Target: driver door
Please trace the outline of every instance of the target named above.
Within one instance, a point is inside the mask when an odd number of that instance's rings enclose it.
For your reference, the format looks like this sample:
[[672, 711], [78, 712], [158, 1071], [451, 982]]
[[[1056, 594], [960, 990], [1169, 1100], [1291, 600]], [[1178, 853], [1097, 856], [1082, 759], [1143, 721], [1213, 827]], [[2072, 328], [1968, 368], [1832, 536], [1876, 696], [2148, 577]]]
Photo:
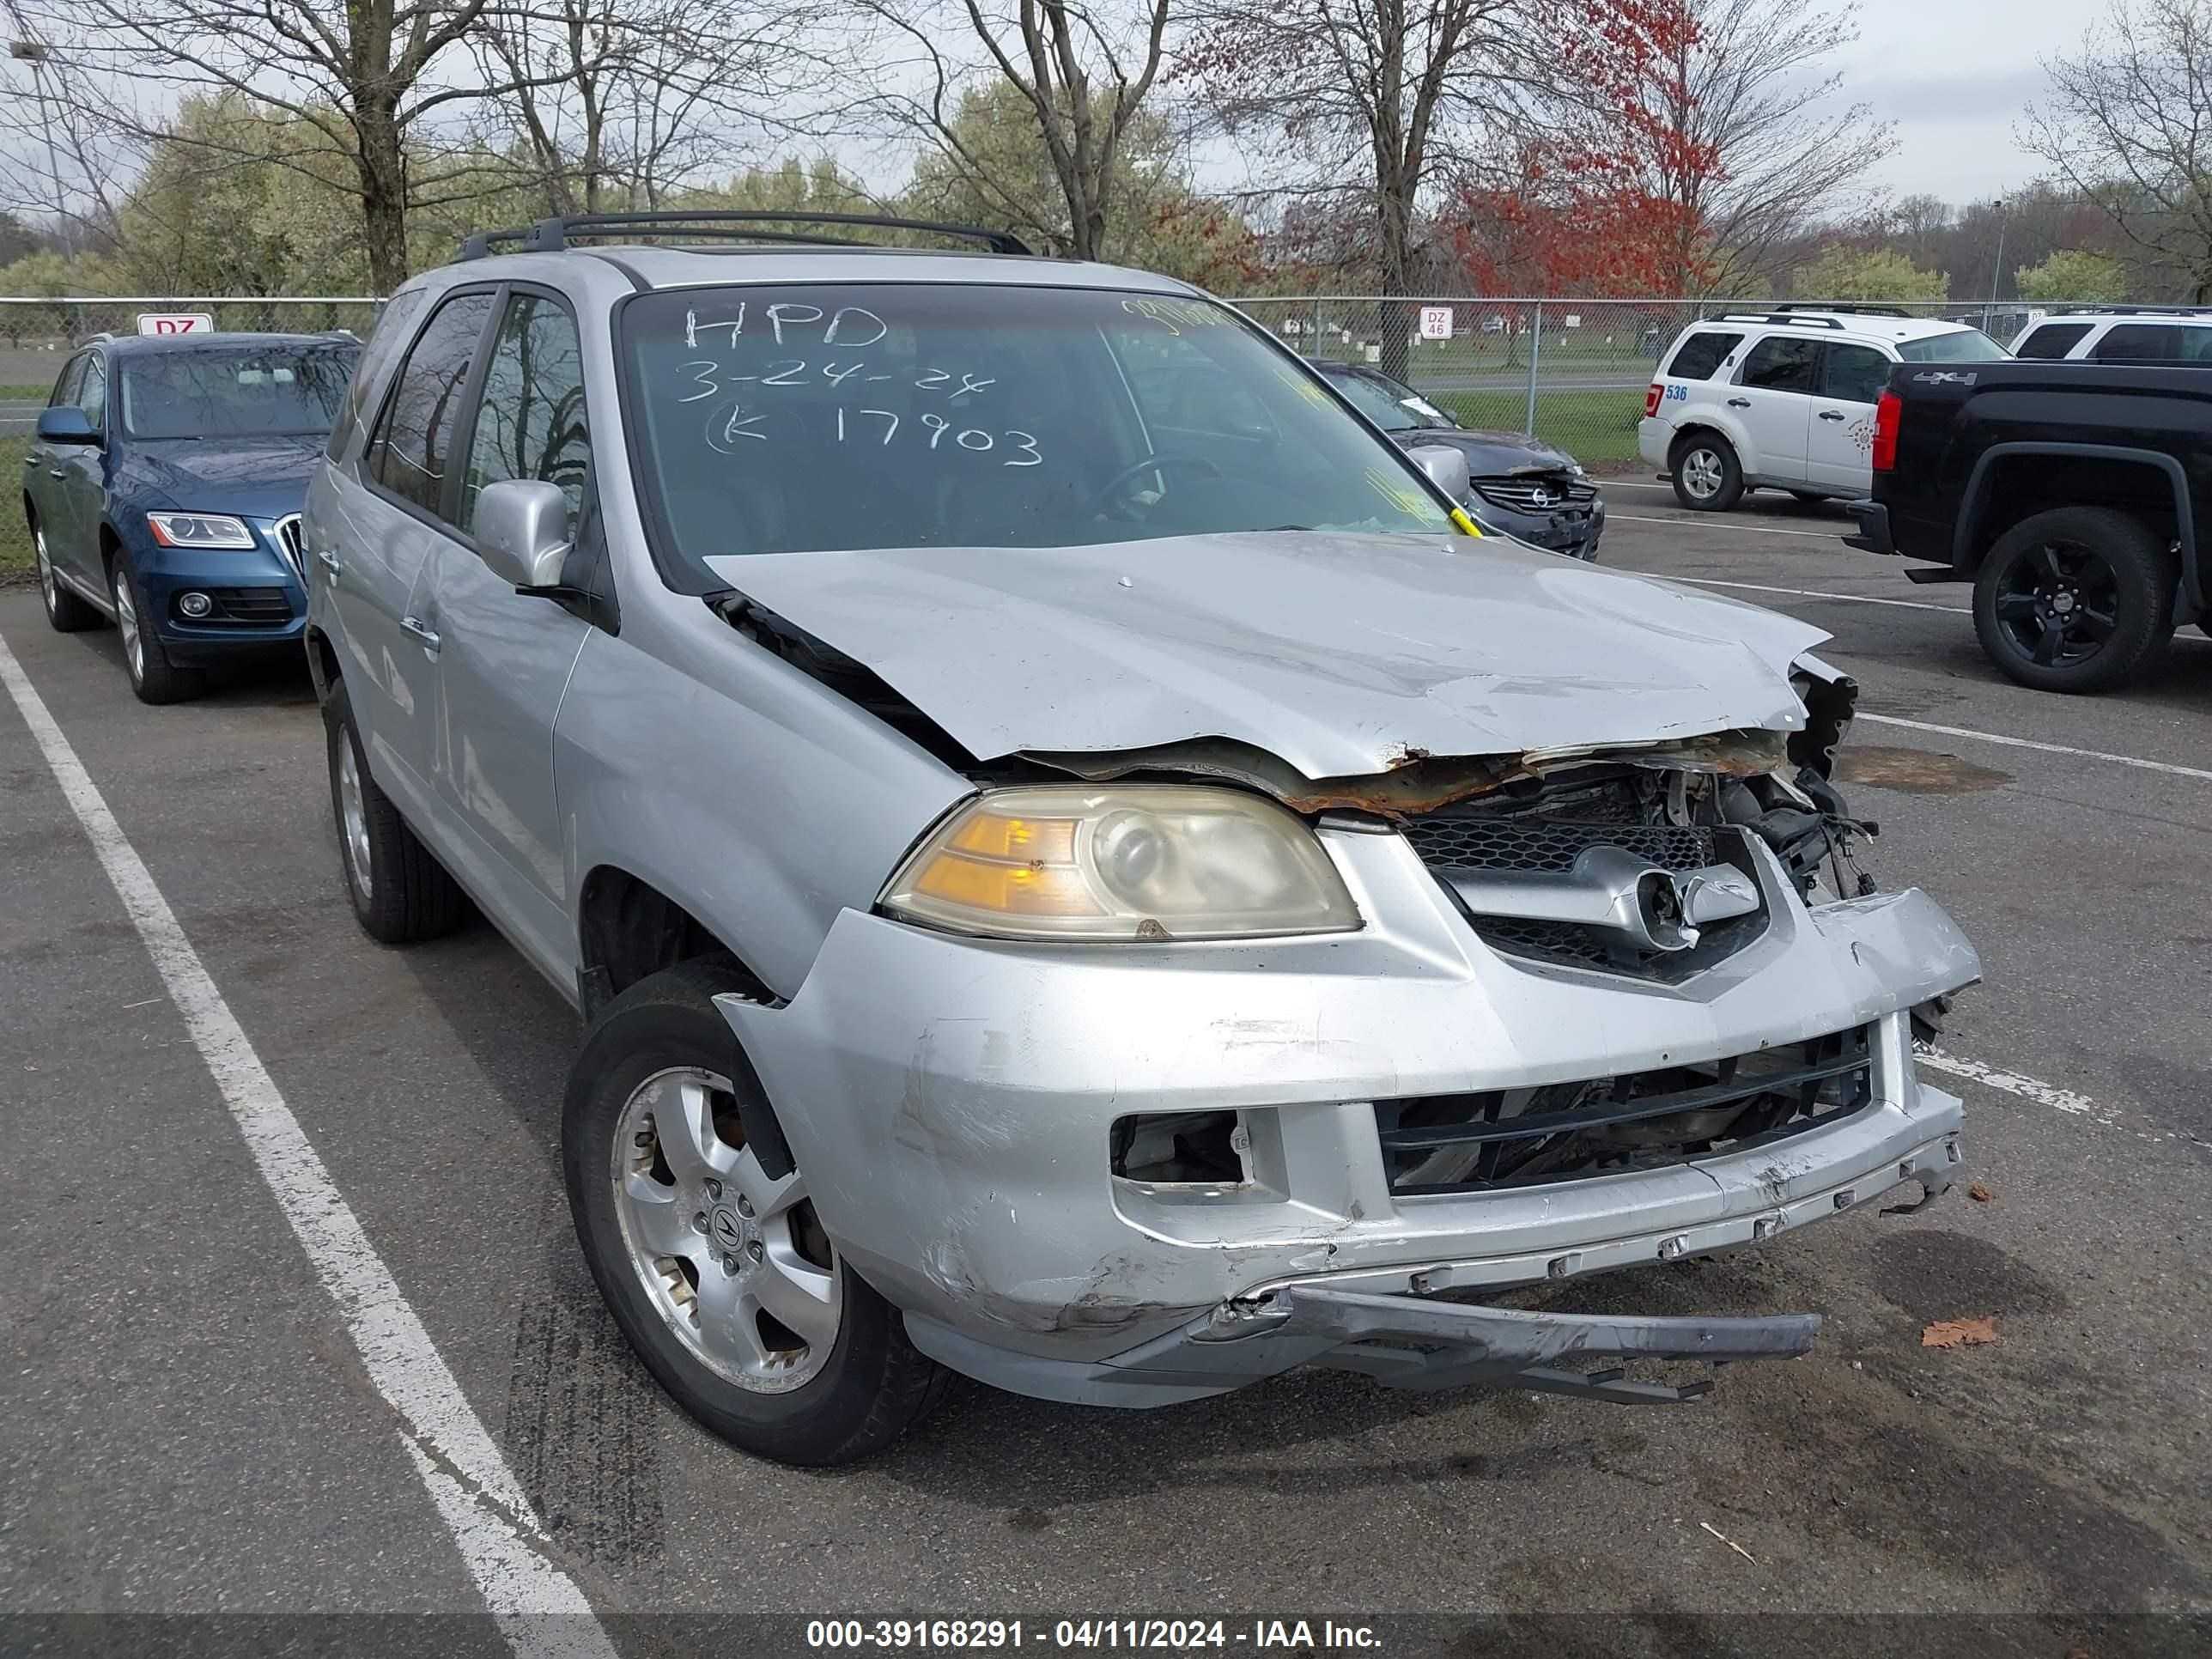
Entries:
[[1858, 496], [1872, 490], [1871, 450], [1875, 406], [1893, 366], [1891, 360], [1874, 347], [1838, 341], [1826, 343], [1808, 436], [1808, 477], [1811, 483]]

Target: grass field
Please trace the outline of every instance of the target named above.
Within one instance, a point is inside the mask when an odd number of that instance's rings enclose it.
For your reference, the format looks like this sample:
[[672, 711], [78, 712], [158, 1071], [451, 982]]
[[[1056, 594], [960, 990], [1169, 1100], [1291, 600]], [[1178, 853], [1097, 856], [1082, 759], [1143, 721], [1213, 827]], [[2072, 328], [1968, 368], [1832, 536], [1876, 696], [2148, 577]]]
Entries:
[[27, 526], [20, 509], [20, 471], [29, 440], [27, 435], [0, 434], [0, 484], [6, 485], [7, 500], [0, 504], [0, 587], [30, 580], [33, 561]]
[[0, 401], [34, 400], [43, 403], [50, 394], [51, 386], [25, 385], [0, 385]]
[[[1538, 437], [1566, 451], [1588, 468], [1614, 468], [1637, 461], [1637, 427], [1644, 409], [1641, 392], [1614, 390], [1540, 391], [1536, 398], [1535, 428]], [[1522, 429], [1528, 412], [1525, 392], [1433, 392], [1431, 399], [1468, 427], [1518, 432]]]

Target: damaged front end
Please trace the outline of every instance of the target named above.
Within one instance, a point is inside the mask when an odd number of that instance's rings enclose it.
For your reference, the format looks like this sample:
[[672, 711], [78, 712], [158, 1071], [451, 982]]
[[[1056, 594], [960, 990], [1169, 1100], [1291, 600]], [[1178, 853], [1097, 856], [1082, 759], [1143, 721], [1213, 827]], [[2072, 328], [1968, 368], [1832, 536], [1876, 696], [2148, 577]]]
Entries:
[[[1129, 675], [1134, 652], [1085, 603], [1051, 618], [1126, 707], [1126, 747], [1088, 741], [1099, 707], [1043, 696], [1042, 654], [1006, 664], [917, 653], [885, 623], [880, 590], [845, 588], [829, 622], [720, 595], [732, 623], [965, 775], [981, 793], [917, 845], [1058, 880], [1090, 854], [1083, 823], [1024, 843], [1072, 780], [1135, 811], [1179, 785], [1269, 799], [1341, 881], [1353, 921], [1299, 937], [1182, 933], [1149, 911], [1115, 944], [971, 922], [933, 927], [891, 880], [872, 912], [845, 911], [789, 1004], [724, 1006], [784, 1121], [839, 1249], [903, 1311], [916, 1346], [956, 1369], [1015, 1391], [1090, 1404], [1156, 1405], [1222, 1391], [1301, 1364], [1352, 1368], [1395, 1387], [1516, 1386], [1634, 1404], [1690, 1398], [1699, 1387], [1626, 1376], [1628, 1363], [1788, 1357], [1810, 1346], [1818, 1317], [1640, 1319], [1488, 1306], [1502, 1291], [1757, 1245], [1917, 1182], [1926, 1202], [1964, 1169], [1960, 1102], [1919, 1080], [1911, 1060], [1915, 1012], [1979, 976], [1973, 951], [1925, 894], [1880, 891], [1859, 860], [1877, 826], [1852, 814], [1832, 780], [1856, 688], [1785, 634], [1773, 653], [1738, 658], [1704, 640], [1684, 659], [1731, 665], [1726, 684], [1684, 674], [1639, 736], [1628, 691], [1547, 691], [1528, 674], [1409, 678], [1399, 660], [1322, 659], [1266, 700], [1217, 672], [1164, 685]], [[1381, 743], [1382, 715], [1407, 707], [1417, 735], [1528, 727], [1546, 741], [1518, 747]], [[1168, 608], [1148, 623], [1190, 653], [1205, 621]]]

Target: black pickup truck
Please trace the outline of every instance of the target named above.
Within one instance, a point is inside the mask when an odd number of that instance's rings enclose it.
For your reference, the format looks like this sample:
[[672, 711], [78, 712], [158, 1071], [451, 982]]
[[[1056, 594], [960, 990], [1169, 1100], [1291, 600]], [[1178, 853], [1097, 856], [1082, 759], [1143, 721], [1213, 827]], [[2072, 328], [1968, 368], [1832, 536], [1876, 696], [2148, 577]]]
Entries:
[[2191, 621], [2212, 632], [2212, 546], [2199, 526], [2212, 525], [2212, 368], [2010, 361], [1950, 367], [1900, 364], [1879, 399], [1872, 444], [1873, 497], [1850, 506], [1859, 532], [1844, 539], [1854, 548], [1934, 562], [1905, 573], [1914, 582], [1972, 581], [1976, 631], [1987, 654], [2011, 678], [2037, 689], [2082, 693], [2123, 685], [2162, 655], [2177, 626]]

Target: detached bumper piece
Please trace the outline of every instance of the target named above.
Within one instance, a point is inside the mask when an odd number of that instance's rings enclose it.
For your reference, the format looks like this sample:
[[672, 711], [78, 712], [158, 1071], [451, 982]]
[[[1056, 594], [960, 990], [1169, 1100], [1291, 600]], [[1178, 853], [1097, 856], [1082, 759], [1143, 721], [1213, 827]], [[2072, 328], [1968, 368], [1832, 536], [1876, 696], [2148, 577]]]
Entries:
[[1232, 1304], [1214, 1316], [1216, 1329], [1249, 1325], [1285, 1337], [1323, 1338], [1336, 1345], [1315, 1364], [1364, 1372], [1388, 1386], [1433, 1390], [1475, 1385], [1542, 1391], [1624, 1404], [1680, 1404], [1711, 1390], [1710, 1379], [1682, 1385], [1628, 1381], [1620, 1367], [1577, 1370], [1559, 1362], [1582, 1358], [1701, 1361], [1715, 1364], [1745, 1359], [1796, 1357], [1810, 1351], [1822, 1321], [1815, 1313], [1750, 1318], [1645, 1317], [1531, 1312], [1291, 1285], [1250, 1303]]

